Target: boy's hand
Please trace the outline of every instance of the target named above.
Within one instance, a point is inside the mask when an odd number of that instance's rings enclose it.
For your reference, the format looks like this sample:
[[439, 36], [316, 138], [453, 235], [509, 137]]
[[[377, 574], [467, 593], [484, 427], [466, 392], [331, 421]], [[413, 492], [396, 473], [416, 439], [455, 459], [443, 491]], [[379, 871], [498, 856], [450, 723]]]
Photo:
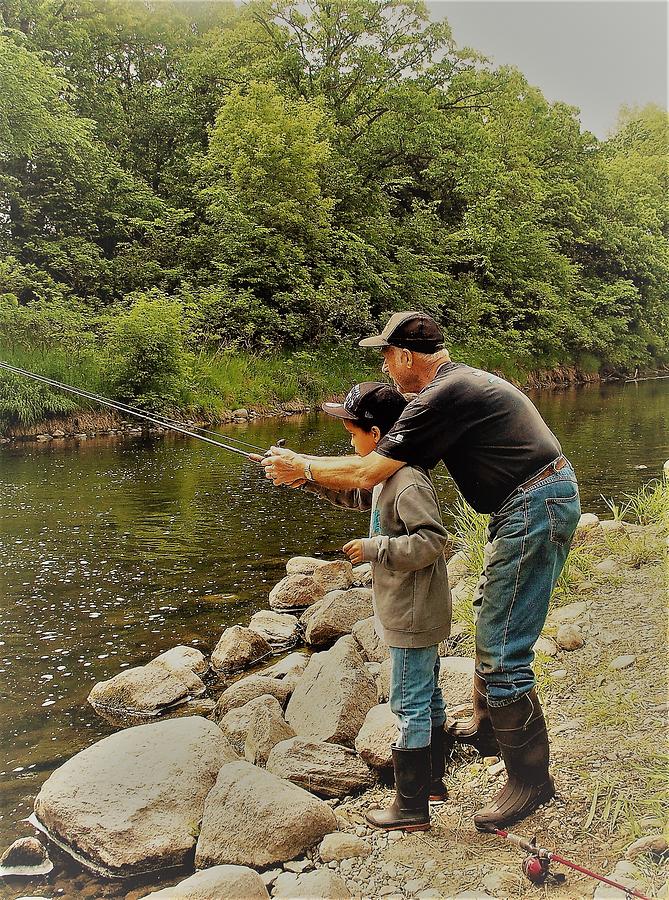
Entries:
[[355, 539], [346, 543], [343, 548], [343, 552], [347, 555], [350, 561], [354, 565], [358, 565], [364, 561], [363, 550], [363, 543], [361, 539]]

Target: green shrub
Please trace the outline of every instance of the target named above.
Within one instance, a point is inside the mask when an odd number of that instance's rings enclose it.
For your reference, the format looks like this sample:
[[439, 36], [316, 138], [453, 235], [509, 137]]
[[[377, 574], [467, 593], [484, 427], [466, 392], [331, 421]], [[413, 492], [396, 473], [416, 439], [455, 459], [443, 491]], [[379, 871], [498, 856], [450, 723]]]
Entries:
[[110, 320], [108, 327], [109, 378], [114, 396], [126, 402], [136, 402], [144, 408], [172, 412], [186, 403], [192, 355], [186, 350], [182, 306], [157, 292], [138, 295], [128, 310]]

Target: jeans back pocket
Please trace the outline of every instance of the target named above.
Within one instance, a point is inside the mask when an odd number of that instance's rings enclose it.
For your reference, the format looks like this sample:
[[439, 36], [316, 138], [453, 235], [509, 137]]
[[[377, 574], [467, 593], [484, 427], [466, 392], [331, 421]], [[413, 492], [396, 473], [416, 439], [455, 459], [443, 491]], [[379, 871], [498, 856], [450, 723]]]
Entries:
[[575, 484], [571, 483], [573, 491], [569, 496], [548, 498], [545, 500], [547, 512], [550, 523], [550, 540], [554, 543], [561, 545], [568, 544], [572, 539], [578, 523], [581, 511], [578, 490]]

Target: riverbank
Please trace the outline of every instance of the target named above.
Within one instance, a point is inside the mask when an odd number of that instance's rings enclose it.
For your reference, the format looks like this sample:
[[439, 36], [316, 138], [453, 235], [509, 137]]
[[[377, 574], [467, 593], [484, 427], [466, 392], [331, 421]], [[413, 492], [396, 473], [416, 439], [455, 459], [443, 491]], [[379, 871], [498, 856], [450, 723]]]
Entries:
[[[303, 412], [327, 399], [341, 398], [355, 382], [380, 379], [380, 360], [375, 354], [362, 354], [351, 348], [316, 347], [311, 350], [272, 356], [258, 356], [244, 353], [202, 354], [193, 358], [189, 374], [181, 388], [178, 406], [155, 397], [121, 398], [106, 373], [104, 359], [93, 355], [69, 356], [60, 351], [44, 353], [2, 354], [5, 361], [64, 383], [186, 422], [205, 426], [227, 424], [235, 421]], [[0, 373], [0, 437], [5, 440], [24, 440], [90, 436], [131, 431], [141, 426], [141, 422], [124, 422], [124, 418], [104, 410], [91, 408], [92, 404], [46, 388], [27, 379]], [[563, 388], [600, 381], [599, 362], [591, 360], [589, 367], [567, 364], [536, 368], [531, 360], [520, 362], [483, 348], [456, 348], [452, 356], [501, 375], [523, 390]]]
[[[656, 653], [666, 628], [665, 587], [662, 562], [666, 555], [667, 511], [666, 489], [647, 488], [627, 510], [630, 523], [585, 517], [557, 591], [535, 663], [548, 718], [559, 797], [516, 829], [597, 872], [610, 873], [636, 839], [660, 833], [667, 811], [665, 794], [666, 674], [658, 671]], [[456, 897], [461, 890], [479, 891], [481, 897], [534, 897], [537, 891], [520, 874], [521, 855], [498, 839], [475, 832], [470, 814], [498, 788], [503, 766], [465, 750], [455, 756], [448, 775], [450, 801], [433, 809], [431, 832], [419, 835], [386, 835], [365, 828], [364, 808], [391, 799], [390, 790], [378, 784], [358, 792], [340, 784], [324, 803], [336, 814], [337, 838], [318, 838], [313, 846], [267, 863], [252, 863], [273, 896], [325, 896]], [[299, 684], [308, 673], [274, 667], [213, 688], [211, 716], [246, 763], [227, 761], [226, 765], [258, 770], [258, 783], [277, 771], [294, 783], [338, 784], [328, 767], [309, 773], [309, 753], [280, 755], [280, 743], [292, 739], [277, 727], [290, 721], [299, 735], [311, 714], [294, 697], [309, 690], [309, 708], [325, 699], [333, 679], [321, 679], [319, 689]], [[320, 654], [323, 668], [328, 657], [334, 673], [342, 665], [356, 668], [358, 700], [370, 677], [382, 706], [386, 691], [383, 648], [369, 644], [363, 626], [330, 617], [328, 638], [323, 629], [327, 604], [318, 601], [307, 619], [305, 636], [320, 649], [336, 639], [335, 647]], [[458, 536], [463, 551], [448, 564], [454, 592], [454, 636], [442, 650], [446, 659], [470, 664], [472, 645], [471, 594], [478, 565], [481, 531], [478, 519], [459, 519]], [[56, 853], [54, 875], [29, 882], [69, 896], [138, 900], [160, 884], [111, 882], [73, 873]], [[244, 828], [244, 865], [267, 852], [267, 836], [258, 832], [246, 805], [226, 800], [220, 812], [228, 827]], [[649, 897], [657, 897], [667, 869], [654, 854], [643, 851], [625, 871]], [[379, 764], [378, 751], [388, 749], [371, 707], [353, 744], [364, 761]], [[457, 677], [458, 666], [446, 665], [449, 704], [459, 716], [467, 714], [469, 677]], [[565, 899], [592, 897], [594, 882], [569, 872], [565, 886], [551, 886], [551, 895]], [[241, 663], [224, 634], [210, 661], [222, 672]], [[101, 828], [110, 820], [101, 779], [99, 796], [88, 794], [86, 804], [103, 803], [96, 820]], [[236, 862], [225, 843], [216, 845], [216, 862]], [[310, 561], [292, 559], [286, 567], [294, 578]], [[323, 587], [332, 587], [344, 564], [336, 562]], [[270, 604], [280, 616], [283, 591], [270, 594]], [[328, 878], [329, 893], [318, 893], [312, 878]], [[319, 724], [332, 725], [334, 707], [326, 703], [328, 714], [317, 717]], [[291, 779], [283, 767], [297, 756], [300, 764]], [[259, 676], [269, 686], [261, 702], [257, 687]], [[351, 743], [345, 734], [328, 745]], [[262, 804], [250, 781], [253, 804]], [[363, 663], [351, 663], [353, 653], [362, 654]], [[128, 761], [127, 774], [142, 770]], [[341, 651], [342, 641], [360, 645]], [[185, 885], [172, 896], [188, 896]], [[362, 590], [349, 582], [345, 593]], [[222, 896], [220, 883], [210, 896]], [[311, 734], [309, 741], [328, 740]]]

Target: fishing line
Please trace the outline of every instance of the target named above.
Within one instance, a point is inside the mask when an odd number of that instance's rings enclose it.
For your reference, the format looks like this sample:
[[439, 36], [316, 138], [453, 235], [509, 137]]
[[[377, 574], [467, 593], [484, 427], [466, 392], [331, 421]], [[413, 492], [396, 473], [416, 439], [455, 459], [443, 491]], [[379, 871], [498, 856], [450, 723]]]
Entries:
[[[166, 427], [178, 432], [248, 458], [252, 458], [252, 454], [219, 440], [214, 440], [158, 414], [152, 415], [130, 406], [72, 386], [0, 361], [0, 368], [17, 375], [23, 376], [82, 398], [90, 400], [120, 412], [128, 414], [162, 427]], [[260, 448], [249, 443], [232, 438], [230, 439], [258, 451], [264, 453], [264, 448]], [[211, 435], [216, 432], [206, 432]]]

